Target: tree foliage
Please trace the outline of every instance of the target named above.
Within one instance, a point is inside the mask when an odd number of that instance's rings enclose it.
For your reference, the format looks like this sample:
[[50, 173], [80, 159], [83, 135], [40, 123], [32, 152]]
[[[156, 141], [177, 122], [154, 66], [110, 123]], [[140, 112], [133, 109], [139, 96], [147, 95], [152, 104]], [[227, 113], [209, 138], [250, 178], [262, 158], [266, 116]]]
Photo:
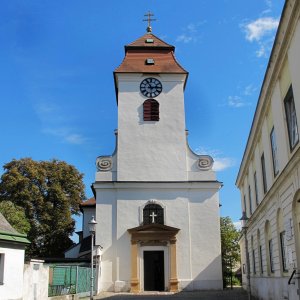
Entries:
[[18, 160], [14, 160], [4, 165], [5, 173], [1, 176], [0, 187], [0, 202], [4, 202], [11, 201], [14, 205], [22, 208], [30, 225], [28, 233], [28, 237], [31, 243], [28, 249], [27, 255], [31, 256], [46, 257], [55, 257], [62, 256], [64, 251], [73, 244], [70, 235], [75, 231], [75, 222], [72, 218], [72, 214], [79, 214], [79, 205], [85, 197], [84, 193], [83, 174], [79, 173], [77, 169], [63, 161], [56, 160], [46, 161], [35, 161], [29, 158], [25, 158]]
[[27, 234], [30, 230], [30, 224], [25, 215], [25, 213], [23, 209], [10, 201], [2, 201], [4, 202], [0, 202], [0, 211], [2, 214], [14, 229], [15, 229], [20, 233]]
[[236, 267], [240, 261], [240, 248], [238, 243], [240, 235], [240, 231], [236, 229], [231, 219], [227, 215], [227, 217], [220, 217], [221, 237], [222, 264], [224, 277], [230, 274], [232, 269]]

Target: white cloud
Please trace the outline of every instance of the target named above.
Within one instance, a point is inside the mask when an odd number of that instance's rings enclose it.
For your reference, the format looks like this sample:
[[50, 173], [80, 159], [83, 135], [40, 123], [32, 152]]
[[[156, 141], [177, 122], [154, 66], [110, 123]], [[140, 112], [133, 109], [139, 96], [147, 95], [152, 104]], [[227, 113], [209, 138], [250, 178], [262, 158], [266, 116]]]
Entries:
[[250, 96], [258, 89], [255, 87], [251, 84], [250, 84], [246, 86], [244, 90], [244, 95], [246, 96]]
[[[272, 47], [276, 31], [278, 27], [279, 22], [279, 18], [267, 17], [262, 17], [253, 21], [246, 23], [240, 25], [245, 34], [246, 41], [253, 42], [257, 43], [259, 48], [255, 53], [257, 57], [267, 57]], [[272, 3], [269, 1], [268, 7], [271, 7]], [[267, 13], [271, 10], [266, 10], [263, 14]]]
[[239, 108], [250, 105], [250, 103], [245, 101], [246, 100], [244, 100], [239, 96], [229, 96], [228, 99], [228, 106], [236, 108]]
[[54, 112], [57, 108], [54, 104], [51, 103], [41, 102], [39, 103], [35, 106], [35, 110], [39, 115], [46, 114]]
[[86, 139], [79, 134], [69, 134], [71, 135], [66, 135], [65, 137], [65, 141], [66, 141], [72, 144], [82, 144], [85, 140]]
[[188, 43], [194, 39], [194, 37], [186, 35], [187, 34], [181, 34], [183, 35], [179, 35], [176, 39], [177, 42], [181, 42]]
[[222, 171], [234, 166], [236, 162], [235, 161], [233, 158], [227, 157], [223, 157], [222, 152], [222, 151], [215, 149], [209, 149], [204, 147], [200, 147], [196, 149], [196, 153], [200, 155], [208, 155], [212, 156], [214, 161], [213, 168], [211, 168], [215, 171]]
[[272, 12], [273, 11], [269, 8], [264, 10], [261, 12], [261, 15], [266, 15]]
[[82, 144], [87, 140], [83, 136], [75, 132], [68, 124], [68, 119], [60, 107], [51, 101], [44, 101], [37, 102], [34, 106], [35, 111], [42, 124], [42, 133], [49, 134], [61, 138], [65, 142], [72, 144]]
[[255, 41], [259, 41], [266, 36], [267, 36], [274, 33], [277, 28], [279, 23], [279, 19], [277, 17], [276, 19], [271, 17], [264, 17], [243, 25], [242, 26], [246, 34], [246, 39], [251, 42]]
[[233, 224], [237, 230], [241, 230], [242, 227], [241, 222], [240, 220], [238, 221], [233, 222]]
[[243, 87], [238, 86], [237, 91], [238, 89], [238, 95], [230, 96], [228, 96], [227, 101], [221, 106], [228, 106], [234, 108], [240, 108], [251, 105], [251, 102], [247, 101], [248, 98], [258, 89], [252, 84], [248, 84], [247, 86]]
[[75, 133], [73, 133], [71, 129], [66, 127], [58, 127], [54, 128], [47, 128], [42, 130], [43, 133], [52, 135], [58, 137], [62, 138], [63, 141], [72, 144], [83, 144], [86, 140], [82, 135]]
[[222, 158], [216, 157], [214, 159], [213, 170], [216, 171], [222, 171], [231, 167], [235, 165], [235, 161], [231, 158], [226, 157]]
[[266, 49], [264, 45], [260, 45], [260, 47], [256, 52], [256, 56], [259, 57], [265, 57], [266, 55]]
[[185, 28], [182, 29], [183, 33], [177, 36], [176, 41], [179, 42], [187, 43], [191, 42], [195, 42], [197, 41], [199, 37], [198, 33], [199, 29], [200, 26], [206, 23], [205, 19], [204, 21], [193, 23], [188, 24]]
[[273, 4], [272, 1], [273, 0], [265, 0], [265, 2], [268, 8], [271, 8]]
[[58, 124], [65, 123], [67, 118], [66, 117], [62, 112], [60, 107], [52, 101], [48, 100], [42, 100], [34, 104], [34, 108], [35, 112], [40, 120], [44, 126], [49, 126], [49, 124], [53, 124], [57, 125]]

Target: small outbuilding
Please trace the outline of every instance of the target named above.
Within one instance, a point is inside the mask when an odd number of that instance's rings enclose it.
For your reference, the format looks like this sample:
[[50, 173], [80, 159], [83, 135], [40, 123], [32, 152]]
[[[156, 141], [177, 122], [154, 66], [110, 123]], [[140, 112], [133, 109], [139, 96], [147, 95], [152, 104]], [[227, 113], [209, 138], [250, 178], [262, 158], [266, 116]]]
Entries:
[[22, 299], [23, 295], [23, 275], [24, 265], [25, 247], [30, 243], [25, 234], [21, 234], [16, 231], [8, 222], [0, 212], [0, 291], [1, 299], [11, 299], [9, 300], [18, 299]]

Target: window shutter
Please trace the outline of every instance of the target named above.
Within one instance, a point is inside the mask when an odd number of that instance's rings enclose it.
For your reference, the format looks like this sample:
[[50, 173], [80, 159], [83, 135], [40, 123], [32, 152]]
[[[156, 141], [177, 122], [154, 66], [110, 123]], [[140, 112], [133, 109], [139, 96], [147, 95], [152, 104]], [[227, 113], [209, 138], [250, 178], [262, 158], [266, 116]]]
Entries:
[[156, 100], [152, 99], [147, 99], [143, 104], [143, 113], [144, 121], [159, 121], [159, 104]]

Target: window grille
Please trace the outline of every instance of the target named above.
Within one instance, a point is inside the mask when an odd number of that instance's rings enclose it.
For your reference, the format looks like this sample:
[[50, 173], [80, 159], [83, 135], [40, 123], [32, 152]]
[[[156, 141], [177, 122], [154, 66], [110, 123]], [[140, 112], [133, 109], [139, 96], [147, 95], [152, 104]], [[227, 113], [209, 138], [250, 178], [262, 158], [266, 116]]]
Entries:
[[144, 225], [149, 224], [164, 224], [164, 211], [162, 207], [160, 205], [156, 204], [149, 204], [145, 206], [143, 210], [143, 223]]

